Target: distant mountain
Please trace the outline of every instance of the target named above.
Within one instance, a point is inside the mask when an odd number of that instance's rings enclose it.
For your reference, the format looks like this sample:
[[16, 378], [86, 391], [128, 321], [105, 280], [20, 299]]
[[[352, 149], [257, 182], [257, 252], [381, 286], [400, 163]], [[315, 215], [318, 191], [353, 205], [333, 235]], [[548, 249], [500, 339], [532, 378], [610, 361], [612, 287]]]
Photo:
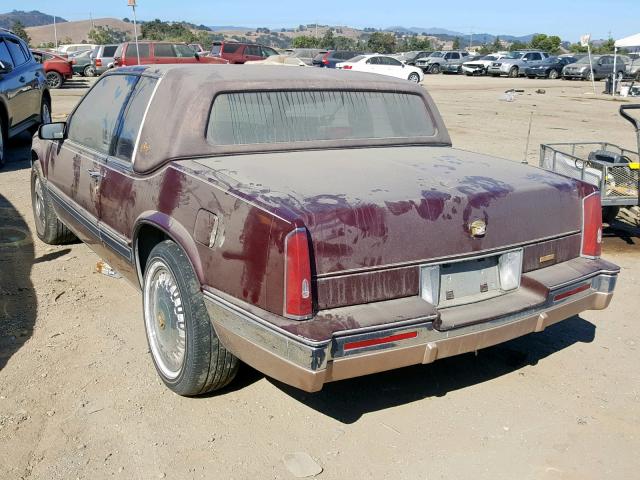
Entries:
[[[465, 38], [469, 38], [470, 34], [469, 32], [464, 33], [436, 27], [410, 27], [395, 26], [384, 29], [390, 31], [409, 34], [409, 33], [420, 34], [426, 33], [428, 35], [437, 37], [443, 40], [451, 40], [457, 37]], [[498, 37], [502, 40], [509, 42], [513, 42], [517, 41], [529, 43], [535, 34], [531, 34], [522, 36], [504, 35], [498, 35], [486, 33], [473, 33], [473, 43], [477, 44], [492, 43]]]
[[[89, 41], [88, 35], [91, 29], [97, 26], [109, 27], [126, 33], [129, 38], [133, 38], [133, 23], [123, 21], [116, 18], [98, 18], [93, 20], [71, 21], [57, 25], [57, 38], [60, 43], [83, 43]], [[25, 28], [28, 34], [31, 38], [31, 44], [37, 46], [44, 43], [53, 42], [55, 37], [53, 28], [51, 24], [47, 25]]]
[[[54, 17], [36, 10], [28, 12], [16, 10], [8, 13], [0, 14], [0, 28], [10, 29], [15, 21], [19, 21], [26, 27], [39, 26], [52, 24], [54, 20]], [[56, 23], [62, 23], [68, 21], [60, 17], [56, 17]]]
[[253, 28], [239, 26], [208, 26], [209, 29], [214, 32], [227, 31], [253, 31], [257, 29]]

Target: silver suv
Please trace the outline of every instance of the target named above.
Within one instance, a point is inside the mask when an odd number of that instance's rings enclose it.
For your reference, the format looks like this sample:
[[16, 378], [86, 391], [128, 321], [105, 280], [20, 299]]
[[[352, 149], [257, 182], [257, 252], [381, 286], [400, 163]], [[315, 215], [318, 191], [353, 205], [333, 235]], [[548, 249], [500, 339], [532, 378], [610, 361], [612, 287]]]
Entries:
[[109, 69], [114, 67], [114, 59], [115, 53], [119, 45], [117, 44], [113, 44], [109, 45], [97, 45], [91, 55], [96, 77], [100, 75]]
[[488, 74], [495, 77], [504, 75], [515, 78], [525, 74], [525, 68], [537, 65], [541, 63], [550, 56], [548, 53], [540, 51], [531, 51], [523, 50], [511, 52], [508, 55], [497, 61], [492, 63], [488, 68]]
[[460, 65], [468, 59], [469, 53], [465, 51], [438, 51], [431, 54], [431, 55], [425, 58], [421, 58], [415, 62], [415, 66], [422, 69], [426, 73], [439, 74], [445, 66], [452, 65]]

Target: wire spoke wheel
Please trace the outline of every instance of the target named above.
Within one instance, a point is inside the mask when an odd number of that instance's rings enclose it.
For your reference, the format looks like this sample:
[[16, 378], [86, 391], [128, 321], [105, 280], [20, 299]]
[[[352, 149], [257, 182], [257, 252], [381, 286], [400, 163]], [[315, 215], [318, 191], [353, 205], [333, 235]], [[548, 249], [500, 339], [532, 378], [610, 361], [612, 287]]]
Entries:
[[182, 370], [185, 356], [186, 344], [185, 316], [182, 296], [174, 276], [167, 265], [159, 259], [155, 259], [147, 271], [147, 280], [145, 284], [145, 318], [151, 351], [161, 372], [169, 379], [176, 379]]

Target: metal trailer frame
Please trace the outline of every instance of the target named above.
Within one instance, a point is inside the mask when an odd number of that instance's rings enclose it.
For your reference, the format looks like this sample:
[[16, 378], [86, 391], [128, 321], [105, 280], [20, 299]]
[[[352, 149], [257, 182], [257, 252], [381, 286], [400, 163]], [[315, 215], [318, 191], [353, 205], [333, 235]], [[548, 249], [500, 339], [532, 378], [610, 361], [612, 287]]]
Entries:
[[[640, 202], [640, 122], [629, 115], [626, 110], [640, 110], [640, 105], [624, 105], [620, 107], [620, 115], [634, 126], [636, 133], [639, 151], [632, 151], [607, 142], [578, 142], [545, 144], [541, 145], [539, 165], [545, 169], [587, 182], [599, 188], [603, 207], [639, 206]], [[604, 151], [629, 158], [632, 163], [614, 163], [594, 159], [589, 160], [589, 154], [595, 151]]]

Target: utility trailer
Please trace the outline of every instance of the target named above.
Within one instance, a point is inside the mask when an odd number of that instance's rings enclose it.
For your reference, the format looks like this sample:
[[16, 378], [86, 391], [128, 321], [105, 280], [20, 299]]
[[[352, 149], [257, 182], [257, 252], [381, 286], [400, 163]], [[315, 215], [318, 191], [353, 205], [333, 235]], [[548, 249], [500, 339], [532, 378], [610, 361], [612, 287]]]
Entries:
[[636, 131], [638, 151], [629, 150], [607, 142], [589, 142], [542, 144], [540, 154], [540, 166], [545, 169], [590, 183], [600, 189], [603, 211], [603, 222], [610, 223], [617, 216], [621, 207], [631, 207], [640, 205], [640, 139], [640, 122], [628, 114], [627, 110], [640, 110], [640, 105], [624, 105], [620, 107], [620, 115], [632, 124]]

